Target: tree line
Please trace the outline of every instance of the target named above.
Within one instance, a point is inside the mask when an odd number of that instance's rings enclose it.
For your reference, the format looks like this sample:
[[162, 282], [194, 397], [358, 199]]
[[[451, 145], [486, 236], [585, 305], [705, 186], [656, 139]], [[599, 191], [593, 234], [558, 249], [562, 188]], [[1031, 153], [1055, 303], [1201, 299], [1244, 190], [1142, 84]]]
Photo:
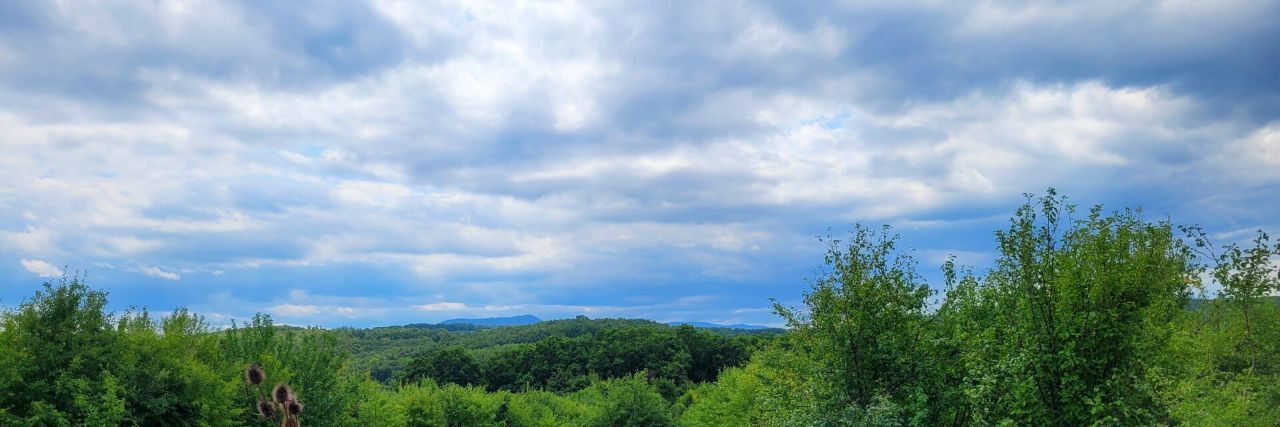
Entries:
[[691, 384], [713, 381], [721, 370], [746, 363], [749, 346], [760, 342], [758, 336], [746, 335], [730, 337], [688, 326], [672, 327], [649, 323], [641, 323], [632, 326], [611, 328], [571, 338], [560, 335], [552, 335], [532, 343], [503, 346], [477, 358], [472, 352], [459, 345], [442, 348], [415, 358], [406, 369], [402, 378], [410, 382], [428, 379], [443, 383], [481, 386], [490, 391], [504, 390], [517, 391], [536, 389], [564, 393], [586, 388], [598, 379], [621, 378], [640, 372], [668, 398], [674, 398]]
[[[495, 375], [499, 373], [482, 365], [503, 363], [501, 359], [519, 357], [521, 352], [536, 344], [544, 350], [572, 346], [574, 351], [554, 351], [567, 357], [555, 358], [557, 381], [566, 381], [585, 374], [586, 361], [576, 359], [615, 349], [630, 349], [629, 345], [600, 346], [601, 339], [611, 340], [623, 330], [640, 329], [636, 334], [656, 334], [660, 339], [662, 349], [652, 354], [676, 356], [683, 353], [693, 353], [690, 363], [701, 364], [691, 369], [706, 371], [707, 364], [718, 363], [708, 358], [707, 354], [722, 353], [729, 359], [742, 359], [747, 347], [757, 347], [784, 331], [780, 329], [738, 330], [724, 328], [687, 330], [677, 337], [672, 326], [648, 320], [638, 319], [590, 318], [578, 316], [574, 318], [545, 321], [529, 325], [501, 327], [480, 327], [464, 324], [419, 324], [361, 329], [341, 328], [334, 331], [351, 354], [353, 366], [358, 370], [368, 370], [375, 380], [388, 384], [402, 382], [410, 373], [408, 366], [416, 360], [451, 347], [463, 348], [481, 366], [476, 369], [490, 373], [461, 383], [478, 384], [493, 384], [489, 389], [513, 389], [528, 383], [540, 388], [547, 384], [547, 378], [510, 379], [516, 383], [502, 383]], [[692, 373], [695, 382], [706, 380], [706, 374]], [[565, 339], [570, 342], [551, 341], [539, 343], [549, 339], [554, 340]], [[529, 366], [531, 363], [518, 363], [513, 366]], [[703, 349], [715, 346], [714, 353]], [[596, 358], [607, 357], [601, 353]], [[607, 377], [615, 374], [601, 373]]]

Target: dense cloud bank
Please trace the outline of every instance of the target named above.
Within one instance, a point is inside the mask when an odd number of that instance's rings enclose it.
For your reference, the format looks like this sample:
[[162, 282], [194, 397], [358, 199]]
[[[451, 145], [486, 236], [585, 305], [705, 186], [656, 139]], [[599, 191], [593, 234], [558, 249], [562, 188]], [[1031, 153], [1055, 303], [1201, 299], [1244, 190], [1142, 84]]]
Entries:
[[764, 308], [768, 297], [792, 298], [821, 258], [814, 236], [856, 221], [896, 223], [927, 264], [953, 253], [970, 263], [986, 263], [991, 232], [1023, 194], [1054, 186], [1083, 203], [1145, 206], [1150, 214], [1203, 224], [1230, 240], [1242, 229], [1275, 226], [1280, 185], [1280, 6], [1276, 2], [840, 3], [452, 3], [379, 2], [266, 6], [253, 2], [105, 2], [87, 5], [23, 2], [0, 5], [0, 224], [0, 303], [17, 303], [65, 265], [82, 268], [119, 300], [161, 308], [185, 304], [219, 322], [263, 310], [296, 323], [371, 324], [482, 315], [636, 315], [668, 320], [777, 323]]

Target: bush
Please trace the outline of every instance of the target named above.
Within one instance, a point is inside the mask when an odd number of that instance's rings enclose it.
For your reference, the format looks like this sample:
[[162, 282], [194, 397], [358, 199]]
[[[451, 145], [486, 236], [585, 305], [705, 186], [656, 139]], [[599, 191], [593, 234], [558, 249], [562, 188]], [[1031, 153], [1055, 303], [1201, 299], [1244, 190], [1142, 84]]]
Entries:
[[673, 424], [667, 403], [655, 387], [648, 383], [644, 374], [638, 373], [629, 377], [602, 381], [583, 391], [578, 393], [578, 397], [599, 407], [600, 411], [589, 424], [593, 426], [668, 426]]
[[752, 364], [742, 368], [730, 368], [721, 373], [715, 383], [704, 383], [689, 391], [683, 399], [685, 408], [679, 419], [679, 424], [685, 426], [762, 425], [764, 420], [762, 396], [764, 384], [758, 373], [759, 364]]

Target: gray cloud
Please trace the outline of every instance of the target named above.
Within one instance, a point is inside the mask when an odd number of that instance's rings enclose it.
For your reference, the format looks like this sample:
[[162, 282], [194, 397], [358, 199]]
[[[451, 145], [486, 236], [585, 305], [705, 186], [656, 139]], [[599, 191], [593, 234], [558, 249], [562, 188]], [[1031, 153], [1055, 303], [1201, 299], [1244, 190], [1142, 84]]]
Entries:
[[[930, 2], [605, 4], [375, 2], [326, 2], [280, 7], [255, 3], [109, 2], [73, 8], [20, 1], [0, 8], [0, 150], [0, 254], [19, 261], [65, 260], [131, 274], [107, 277], [226, 284], [227, 300], [299, 315], [353, 316], [355, 307], [383, 307], [387, 319], [410, 315], [392, 308], [443, 302], [480, 306], [647, 306], [632, 299], [731, 294], [698, 316], [725, 319], [769, 296], [787, 297], [818, 259], [811, 235], [858, 220], [897, 223], [927, 235], [966, 237], [921, 248], [932, 259], [947, 251], [978, 255], [990, 224], [1025, 192], [1056, 186], [1081, 200], [1148, 207], [1183, 220], [1228, 229], [1272, 225], [1280, 159], [1276, 154], [1280, 9], [1275, 2], [1117, 2], [935, 4]], [[251, 285], [320, 270], [302, 302], [252, 295]], [[390, 302], [332, 302], [358, 283], [331, 277], [344, 271], [378, 278], [364, 290]], [[37, 264], [14, 261], [12, 278]], [[212, 297], [202, 305], [212, 312], [228, 312]]]

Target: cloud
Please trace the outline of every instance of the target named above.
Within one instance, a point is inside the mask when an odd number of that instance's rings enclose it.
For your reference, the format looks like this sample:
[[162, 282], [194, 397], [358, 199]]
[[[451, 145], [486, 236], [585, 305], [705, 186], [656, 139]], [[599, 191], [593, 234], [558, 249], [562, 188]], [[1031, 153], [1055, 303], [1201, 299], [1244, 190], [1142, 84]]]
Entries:
[[[217, 313], [290, 304], [315, 307], [311, 313], [283, 310], [300, 321], [415, 321], [425, 313], [584, 312], [769, 322], [768, 312], [731, 313], [773, 297], [788, 298], [822, 258], [812, 236], [858, 221], [900, 224], [930, 262], [951, 251], [977, 264], [989, 260], [989, 232], [1026, 193], [1054, 186], [1082, 202], [1148, 206], [1148, 211], [1222, 230], [1275, 225], [1276, 157], [1280, 54], [1279, 2], [1022, 3], [830, 2], [795, 4], [688, 2], [675, 6], [596, 3], [429, 3], [382, 0], [278, 7], [249, 2], [206, 4], [107, 2], [74, 8], [35, 4], [6, 7], [0, 27], [0, 151], [0, 256], [120, 266], [119, 270], [193, 285], [161, 295], [145, 290], [155, 282], [109, 275], [94, 279], [146, 304], [200, 306]], [[265, 292], [280, 283], [299, 283], [311, 300]], [[706, 311], [662, 303], [707, 295]], [[0, 298], [22, 299], [31, 288], [0, 290]], [[198, 291], [207, 285], [228, 291], [225, 301]]]
[[167, 280], [178, 280], [182, 278], [178, 273], [167, 271], [155, 266], [142, 266], [134, 269], [134, 271], [147, 276]]
[[312, 305], [280, 304], [269, 308], [270, 312], [282, 316], [294, 316], [313, 315], [320, 311], [319, 307]]
[[1248, 134], [1237, 137], [1234, 141], [1230, 141], [1225, 149], [1217, 153], [1213, 161], [1221, 166], [1225, 172], [1239, 177], [1241, 181], [1258, 182], [1275, 182], [1280, 180], [1280, 121], [1275, 121]]
[[432, 303], [413, 306], [417, 309], [423, 311], [458, 311], [465, 310], [469, 308], [466, 304], [455, 302], [440, 302], [436, 303]]
[[47, 262], [40, 260], [34, 260], [22, 259], [21, 262], [22, 267], [31, 273], [35, 274], [40, 277], [51, 278], [60, 277], [63, 273], [63, 271], [57, 267]]
[[14, 232], [0, 231], [0, 240], [6, 241], [11, 246], [28, 253], [47, 253], [54, 252], [57, 246], [52, 231], [28, 226], [23, 232]]

